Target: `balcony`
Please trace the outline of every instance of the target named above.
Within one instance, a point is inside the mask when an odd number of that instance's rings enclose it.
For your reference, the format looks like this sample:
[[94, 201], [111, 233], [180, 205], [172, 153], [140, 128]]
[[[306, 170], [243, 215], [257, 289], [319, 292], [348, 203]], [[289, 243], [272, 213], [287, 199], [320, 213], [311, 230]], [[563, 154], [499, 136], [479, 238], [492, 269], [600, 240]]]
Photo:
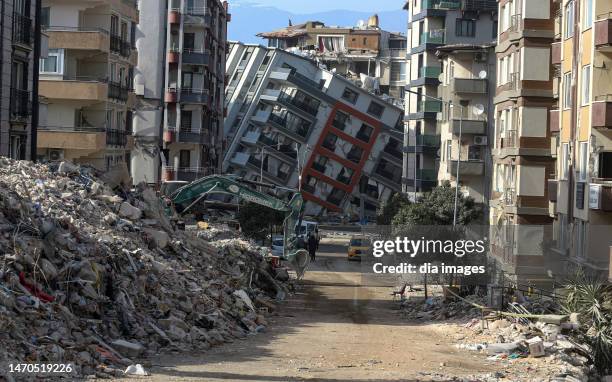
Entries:
[[455, 135], [459, 135], [460, 129], [462, 135], [466, 134], [477, 135], [485, 135], [486, 131], [487, 123], [485, 119], [476, 119], [472, 117], [461, 119], [459, 117], [453, 116], [452, 121], [452, 133]]
[[593, 210], [598, 210], [608, 212], [612, 212], [612, 180], [608, 179], [594, 179], [592, 183], [589, 186], [589, 208]]
[[103, 127], [86, 127], [64, 126], [39, 126], [38, 131], [38, 148], [45, 148], [83, 150], [93, 152], [106, 148], [106, 129]]
[[421, 9], [425, 10], [428, 9], [447, 9], [451, 10], [456, 9], [461, 9], [461, 2], [457, 0], [454, 1], [450, 0], [445, 1], [441, 0], [422, 0], [421, 5]]
[[420, 37], [419, 43], [420, 45], [425, 44], [430, 44], [443, 45], [445, 42], [445, 29], [437, 29], [439, 30], [434, 30], [422, 33]]
[[483, 79], [454, 78], [451, 82], [451, 88], [454, 93], [481, 94], [487, 94], [487, 80]]
[[120, 37], [120, 36], [110, 34], [110, 51], [119, 55], [126, 58], [129, 58], [131, 54], [131, 44]]
[[401, 184], [401, 180], [402, 176], [401, 171], [391, 171], [384, 168], [379, 167], [371, 174], [375, 176], [376, 176], [381, 180], [388, 182], [391, 182], [398, 185]]
[[383, 152], [388, 154], [397, 160], [403, 160], [403, 155], [402, 151], [395, 146], [387, 144], [383, 150]]
[[304, 126], [289, 126], [287, 121], [287, 117], [283, 117], [279, 115], [275, 114], [270, 114], [268, 121], [272, 126], [276, 128], [280, 131], [299, 141], [305, 141], [309, 134], [309, 128]]
[[438, 113], [442, 111], [442, 104], [440, 101], [432, 100], [422, 100], [417, 103], [417, 112], [420, 113]]
[[317, 116], [319, 107], [314, 105], [303, 101], [296, 98], [284, 92], [281, 92], [278, 98], [278, 101], [283, 104], [290, 107], [294, 107], [298, 109], [298, 111], [304, 112], [310, 117]]
[[553, 42], [551, 46], [551, 62], [553, 65], [557, 65], [561, 64], [562, 60], [562, 54], [561, 56], [562, 46], [562, 42]]
[[[484, 162], [481, 160], [460, 160], [459, 163], [459, 172], [460, 176], [479, 176], [484, 175]], [[458, 160], [453, 160], [448, 163], [447, 170], [451, 176], [455, 176], [457, 174], [457, 170]]]
[[436, 148], [440, 147], [440, 136], [436, 135], [430, 135], [424, 134], [426, 135], [420, 135], [416, 136], [416, 145], [418, 146], [431, 147]]
[[33, 40], [32, 20], [30, 18], [20, 14], [21, 13], [13, 12], [13, 34], [12, 36], [13, 44], [18, 44], [26, 47], [31, 48]]
[[106, 144], [113, 146], [127, 146], [127, 141], [128, 134], [125, 130], [112, 129], [108, 129], [106, 132]]
[[426, 85], [437, 85], [440, 83], [439, 78], [441, 71], [441, 67], [431, 66], [424, 66], [418, 69], [417, 74], [417, 78], [409, 82], [409, 87], [414, 87]]
[[109, 98], [123, 102], [127, 102], [129, 94], [129, 89], [119, 83], [115, 82], [109, 82], [108, 87], [108, 98]]
[[612, 14], [609, 13], [605, 18], [596, 21], [594, 28], [595, 32], [595, 36], [594, 40], [596, 49], [603, 51], [608, 52], [612, 51]]
[[612, 95], [602, 97], [597, 97], [592, 104], [592, 126], [597, 129], [608, 129], [612, 128]]
[[207, 105], [209, 101], [208, 98], [208, 90], [204, 89], [183, 88], [181, 89], [180, 102], [182, 103], [199, 104], [203, 105]]
[[99, 102], [105, 102], [108, 98], [109, 88], [108, 83], [103, 80], [97, 80], [93, 78], [89, 79], [78, 77], [78, 79], [57, 81], [55, 80], [40, 80], [40, 95], [52, 99], [73, 100]]
[[10, 110], [11, 118], [12, 120], [19, 119], [25, 119], [30, 116], [32, 111], [32, 107], [30, 93], [29, 91], [19, 89], [11, 88]]
[[183, 52], [183, 62], [184, 64], [208, 66], [209, 65], [210, 57], [210, 53], [208, 50], [204, 50], [184, 49]]
[[549, 115], [549, 131], [553, 133], [558, 133], [560, 130], [560, 114], [559, 110], [550, 110]]
[[177, 141], [181, 143], [187, 143], [202, 144], [206, 143], [207, 139], [209, 136], [206, 130], [197, 129], [193, 129], [190, 127], [184, 126], [179, 129]]
[[56, 49], [69, 49], [94, 51], [109, 52], [110, 44], [110, 36], [108, 31], [100, 28], [78, 27], [50, 26], [45, 28], [45, 33], [49, 34], [49, 48]]

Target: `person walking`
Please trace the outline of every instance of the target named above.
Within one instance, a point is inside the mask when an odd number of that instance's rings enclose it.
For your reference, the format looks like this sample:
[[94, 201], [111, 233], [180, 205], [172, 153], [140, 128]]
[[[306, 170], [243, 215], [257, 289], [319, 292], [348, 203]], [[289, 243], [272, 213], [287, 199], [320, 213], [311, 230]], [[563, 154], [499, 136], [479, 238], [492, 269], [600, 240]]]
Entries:
[[316, 238], [314, 234], [312, 233], [311, 233], [308, 238], [308, 249], [310, 256], [311, 261], [315, 263], [316, 255], [316, 251], [318, 247], [318, 243]]

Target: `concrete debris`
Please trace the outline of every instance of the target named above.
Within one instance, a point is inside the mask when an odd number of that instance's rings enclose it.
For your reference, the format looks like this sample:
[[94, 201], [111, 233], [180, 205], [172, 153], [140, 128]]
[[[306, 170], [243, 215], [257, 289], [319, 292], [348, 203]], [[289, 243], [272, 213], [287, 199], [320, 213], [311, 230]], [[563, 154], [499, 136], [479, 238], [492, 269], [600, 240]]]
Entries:
[[[597, 380], [588, 345], [578, 343], [574, 338], [573, 325], [566, 325], [566, 318], [571, 322], [578, 322], [576, 315], [564, 316], [547, 314], [543, 320], [530, 320], [523, 317], [499, 316], [493, 312], [483, 315], [480, 309], [470, 303], [486, 306], [486, 298], [473, 295], [465, 298], [471, 303], [460, 300], [448, 300], [442, 296], [430, 297], [426, 300], [420, 295], [414, 295], [401, 302], [400, 313], [410, 320], [430, 320], [444, 322], [440, 326], [445, 334], [454, 333], [458, 342], [455, 347], [460, 351], [477, 352], [482, 354], [487, 361], [507, 363], [505, 375], [480, 375], [470, 379], [451, 379], [455, 380], [504, 381], [512, 380], [520, 381], [527, 380], [568, 382]], [[554, 310], [554, 304], [549, 301], [525, 301], [521, 304], [529, 313], [538, 314], [549, 313]]]
[[144, 376], [148, 376], [148, 374], [145, 370], [141, 364], [134, 364], [136, 365], [132, 365], [128, 366], [124, 372], [125, 374], [130, 375]]
[[146, 373], [134, 360], [166, 351], [191, 351], [205, 349], [264, 330], [267, 322], [264, 315], [272, 312], [280, 296], [284, 296], [289, 289], [285, 282], [273, 277], [274, 272], [265, 260], [262, 248], [220, 229], [209, 227], [209, 235], [198, 235], [197, 231], [175, 229], [155, 191], [145, 186], [139, 186], [133, 191], [120, 190], [116, 193], [90, 169], [65, 162], [54, 166], [0, 158], [0, 338], [0, 359], [29, 363], [47, 363], [73, 360], [77, 376], [117, 376]]

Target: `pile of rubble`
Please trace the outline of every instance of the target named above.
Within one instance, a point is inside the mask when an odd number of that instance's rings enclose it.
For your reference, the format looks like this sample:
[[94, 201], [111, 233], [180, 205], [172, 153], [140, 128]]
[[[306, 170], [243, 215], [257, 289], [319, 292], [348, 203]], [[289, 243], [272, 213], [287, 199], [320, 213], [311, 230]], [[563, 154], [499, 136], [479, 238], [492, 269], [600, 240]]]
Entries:
[[568, 316], [545, 314], [550, 308], [551, 303], [544, 301], [526, 301], [520, 306], [527, 315], [511, 314], [503, 316], [497, 312], [483, 311], [477, 306], [486, 306], [486, 297], [467, 296], [465, 300], [445, 298], [441, 296], [430, 297], [426, 299], [419, 297], [401, 301], [401, 313], [410, 320], [445, 321], [441, 327], [445, 334], [453, 333], [457, 342], [456, 347], [462, 351], [480, 353], [490, 362], [497, 364], [501, 363], [505, 371], [475, 378], [484, 381], [529, 381], [584, 382], [596, 379], [589, 346], [578, 342], [573, 339], [579, 326], [577, 313]]
[[58, 168], [0, 158], [0, 331], [0, 363], [73, 363], [75, 374], [105, 376], [122, 374], [126, 367], [139, 373], [143, 369], [134, 365], [137, 359], [155, 354], [163, 349], [183, 351], [206, 348], [265, 330], [265, 315], [274, 309], [276, 299], [284, 296], [287, 287], [277, 279], [263, 257], [261, 248], [238, 238], [210, 242], [193, 232], [175, 230], [155, 192], [145, 186], [118, 195], [85, 169], [62, 162]]

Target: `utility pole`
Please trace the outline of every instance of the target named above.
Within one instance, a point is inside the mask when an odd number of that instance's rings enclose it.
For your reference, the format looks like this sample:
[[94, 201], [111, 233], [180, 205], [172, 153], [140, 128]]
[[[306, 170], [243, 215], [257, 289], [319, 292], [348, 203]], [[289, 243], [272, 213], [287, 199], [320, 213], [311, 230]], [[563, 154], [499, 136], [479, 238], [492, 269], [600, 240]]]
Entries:
[[[459, 187], [460, 171], [461, 151], [462, 129], [462, 124], [464, 107], [462, 105], [458, 105], [460, 108], [459, 131], [458, 142], [458, 152], [456, 174], [456, 185], [454, 205], [453, 223], [453, 227], [455, 227], [457, 222], [457, 211], [458, 207]], [[451, 108], [455, 108], [451, 101], [450, 106]]]

